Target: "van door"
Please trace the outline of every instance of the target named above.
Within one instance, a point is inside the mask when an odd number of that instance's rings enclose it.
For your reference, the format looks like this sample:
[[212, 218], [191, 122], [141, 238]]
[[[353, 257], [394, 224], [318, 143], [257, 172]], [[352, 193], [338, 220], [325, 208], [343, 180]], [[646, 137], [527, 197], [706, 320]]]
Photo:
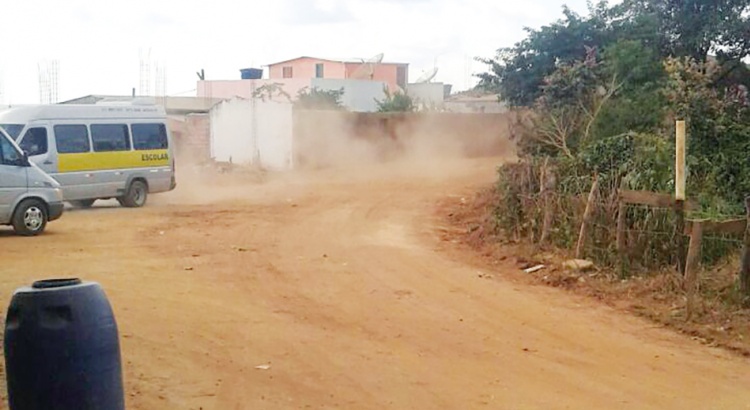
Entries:
[[61, 123], [53, 125], [54, 141], [54, 150], [57, 164], [56, 173], [51, 174], [62, 186], [64, 200], [75, 200], [97, 198], [95, 174], [93, 169], [96, 161], [92, 154], [88, 126], [82, 123]]
[[41, 168], [42, 170], [51, 175], [56, 173], [58, 169], [57, 158], [50, 149], [52, 145], [51, 141], [51, 137], [46, 126], [39, 126], [35, 125], [28, 127], [24, 133], [18, 141], [18, 144], [22, 150], [28, 154], [29, 160]]
[[97, 197], [116, 197], [118, 193], [123, 191], [129, 174], [128, 170], [134, 167], [133, 160], [135, 154], [131, 152], [131, 141], [128, 124], [124, 123], [101, 123], [97, 124], [91, 123], [90, 127], [92, 146], [95, 155], [97, 159], [97, 171], [95, 175], [97, 187]]
[[27, 175], [28, 168], [22, 164], [23, 160], [20, 154], [4, 134], [0, 134], [0, 223], [9, 223], [12, 217], [13, 207], [19, 197], [25, 194], [28, 190]]

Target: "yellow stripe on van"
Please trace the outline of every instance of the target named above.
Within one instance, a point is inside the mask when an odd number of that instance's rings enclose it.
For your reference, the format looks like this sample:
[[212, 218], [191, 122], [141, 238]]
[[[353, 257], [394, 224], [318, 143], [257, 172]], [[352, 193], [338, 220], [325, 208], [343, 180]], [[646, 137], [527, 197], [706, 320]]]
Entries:
[[62, 173], [66, 172], [87, 171], [150, 167], [169, 166], [169, 157], [168, 150], [164, 149], [157, 150], [129, 151], [97, 152], [59, 154], [58, 159], [59, 163], [58, 168], [58, 172]]

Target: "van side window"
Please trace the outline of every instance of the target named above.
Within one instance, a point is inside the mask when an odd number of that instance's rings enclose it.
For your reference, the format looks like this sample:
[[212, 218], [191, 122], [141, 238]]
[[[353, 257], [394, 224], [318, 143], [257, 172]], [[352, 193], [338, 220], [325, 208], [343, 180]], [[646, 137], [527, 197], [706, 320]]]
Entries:
[[21, 162], [21, 158], [18, 152], [12, 144], [4, 137], [0, 135], [0, 164], [5, 165], [9, 165], [18, 166]]
[[54, 125], [54, 131], [57, 148], [58, 153], [82, 153], [90, 151], [90, 147], [88, 135], [88, 130], [86, 125]]
[[168, 149], [168, 143], [166, 125], [162, 124], [153, 123], [155, 124], [132, 124], [131, 126], [133, 138], [133, 145], [136, 150], [145, 150]]
[[128, 126], [123, 124], [91, 124], [91, 131], [93, 146], [95, 152], [112, 151], [125, 151], [130, 150], [130, 142]]
[[47, 153], [48, 149], [47, 130], [45, 127], [35, 127], [27, 130], [20, 142], [20, 147], [23, 151], [27, 152], [29, 156], [39, 155]]

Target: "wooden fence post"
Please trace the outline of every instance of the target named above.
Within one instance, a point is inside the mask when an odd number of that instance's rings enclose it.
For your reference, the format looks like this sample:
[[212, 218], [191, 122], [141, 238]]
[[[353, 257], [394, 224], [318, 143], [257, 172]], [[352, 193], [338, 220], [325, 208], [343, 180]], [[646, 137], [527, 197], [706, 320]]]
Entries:
[[675, 225], [675, 243], [677, 263], [677, 270], [681, 276], [686, 275], [686, 259], [684, 239], [685, 229], [685, 201], [681, 200], [676, 200], [674, 207], [676, 220]]
[[628, 268], [626, 234], [626, 225], [627, 221], [626, 217], [627, 209], [627, 204], [622, 196], [620, 192], [618, 192], [618, 216], [617, 220], [616, 243], [620, 266], [620, 275], [623, 276], [627, 273]]
[[746, 304], [750, 301], [750, 196], [745, 198], [746, 216], [746, 226], [744, 236], [744, 242], [742, 256], [740, 276], [740, 288], [743, 299], [743, 303]]
[[675, 240], [677, 259], [677, 268], [680, 275], [686, 275], [685, 266], [685, 248], [684, 244], [685, 204], [686, 196], [685, 192], [686, 186], [685, 160], [686, 156], [686, 125], [684, 120], [677, 120], [675, 127], [676, 131], [675, 140], [675, 204], [674, 208], [676, 216], [676, 235]]
[[553, 199], [556, 183], [556, 176], [553, 171], [545, 166], [545, 176], [542, 188], [542, 193], [544, 204], [544, 210], [542, 230], [540, 240], [540, 245], [544, 245], [548, 241], [552, 224], [554, 213], [553, 209], [554, 197]]
[[595, 202], [598, 190], [598, 175], [595, 173], [590, 193], [588, 198], [582, 221], [575, 253], [575, 257], [580, 260], [583, 256], [583, 252], [588, 229], [595, 205]]
[[692, 227], [690, 237], [689, 248], [685, 268], [685, 285], [687, 297], [686, 316], [687, 321], [691, 320], [695, 307], [695, 295], [698, 286], [697, 279], [699, 269], [703, 230], [703, 220], [697, 220], [692, 222]]

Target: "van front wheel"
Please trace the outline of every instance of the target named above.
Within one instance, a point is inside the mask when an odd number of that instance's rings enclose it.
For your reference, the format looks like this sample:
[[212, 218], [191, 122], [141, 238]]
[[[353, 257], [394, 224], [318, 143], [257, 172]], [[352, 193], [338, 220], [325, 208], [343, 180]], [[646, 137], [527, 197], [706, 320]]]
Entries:
[[16, 233], [23, 236], [32, 236], [41, 234], [45, 229], [48, 219], [47, 209], [44, 203], [35, 199], [29, 199], [21, 202], [16, 209], [13, 217], [12, 224]]
[[133, 181], [130, 185], [126, 193], [122, 196], [117, 198], [118, 202], [125, 207], [141, 207], [145, 204], [147, 199], [148, 191], [147, 187], [145, 183], [141, 181]]

